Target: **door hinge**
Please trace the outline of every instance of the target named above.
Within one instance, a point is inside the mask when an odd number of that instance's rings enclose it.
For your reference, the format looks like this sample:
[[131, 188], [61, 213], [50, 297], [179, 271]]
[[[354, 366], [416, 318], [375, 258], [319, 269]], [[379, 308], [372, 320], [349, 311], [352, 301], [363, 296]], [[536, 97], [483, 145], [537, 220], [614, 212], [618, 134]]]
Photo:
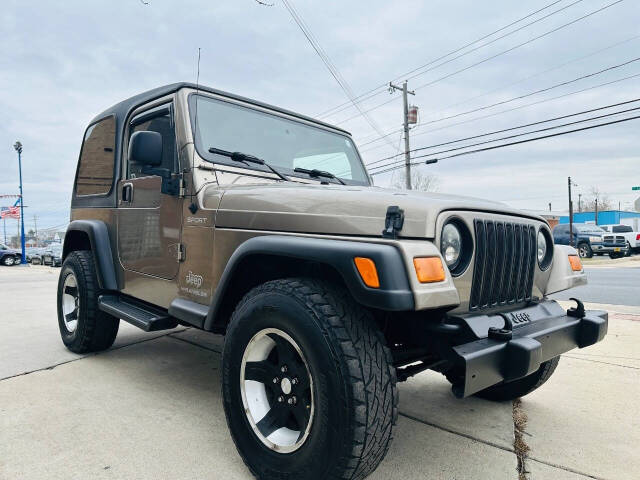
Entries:
[[185, 246], [182, 244], [178, 244], [177, 251], [177, 258], [178, 262], [180, 262], [184, 261], [186, 257], [186, 253]]
[[179, 180], [179, 198], [184, 198], [186, 195], [186, 183], [184, 179], [184, 178], [181, 177]]

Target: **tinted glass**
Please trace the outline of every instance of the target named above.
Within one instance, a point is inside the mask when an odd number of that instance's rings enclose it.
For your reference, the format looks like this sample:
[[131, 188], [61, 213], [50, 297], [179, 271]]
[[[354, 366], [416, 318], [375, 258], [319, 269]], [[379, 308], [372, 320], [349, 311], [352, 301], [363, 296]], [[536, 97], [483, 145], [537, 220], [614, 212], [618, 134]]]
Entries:
[[624, 233], [633, 232], [633, 231], [632, 227], [625, 225], [620, 225], [618, 226], [614, 226], [612, 230], [615, 233]]
[[[192, 116], [197, 110], [197, 118], [196, 145], [201, 156], [213, 162], [238, 165], [225, 157], [207, 152], [212, 147], [232, 152], [237, 151], [255, 156], [286, 173], [293, 174], [293, 169], [298, 167], [323, 170], [355, 183], [368, 184], [368, 178], [351, 138], [321, 128], [297, 122], [272, 114], [209, 98], [193, 96], [191, 100]], [[252, 164], [251, 168], [263, 168]], [[197, 108], [193, 103], [197, 97]]]
[[559, 234], [569, 233], [568, 232], [568, 225], [558, 225], [554, 228], [553, 232]]
[[[134, 133], [138, 131], [153, 131], [161, 134], [163, 143], [163, 153], [162, 164], [157, 167], [166, 169], [174, 173], [178, 173], [175, 136], [174, 128], [171, 114], [166, 105], [158, 109], [158, 114], [153, 117], [153, 111], [144, 113], [133, 119], [131, 123], [132, 126], [129, 131], [129, 138]], [[143, 165], [131, 162], [128, 167], [128, 178], [133, 178], [147, 176], [142, 170]]]
[[76, 194], [80, 196], [106, 194], [110, 191], [113, 181], [115, 154], [115, 117], [108, 117], [89, 127], [86, 133], [81, 150], [76, 183]]

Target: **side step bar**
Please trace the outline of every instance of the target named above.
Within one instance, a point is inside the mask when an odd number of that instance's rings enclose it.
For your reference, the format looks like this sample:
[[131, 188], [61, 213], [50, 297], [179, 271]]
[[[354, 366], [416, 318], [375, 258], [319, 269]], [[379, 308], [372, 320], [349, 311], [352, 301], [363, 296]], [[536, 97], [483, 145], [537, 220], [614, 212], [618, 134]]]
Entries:
[[155, 331], [175, 328], [178, 324], [177, 320], [161, 310], [152, 307], [134, 303], [115, 295], [101, 295], [98, 300], [99, 309], [107, 313], [123, 320], [145, 331]]

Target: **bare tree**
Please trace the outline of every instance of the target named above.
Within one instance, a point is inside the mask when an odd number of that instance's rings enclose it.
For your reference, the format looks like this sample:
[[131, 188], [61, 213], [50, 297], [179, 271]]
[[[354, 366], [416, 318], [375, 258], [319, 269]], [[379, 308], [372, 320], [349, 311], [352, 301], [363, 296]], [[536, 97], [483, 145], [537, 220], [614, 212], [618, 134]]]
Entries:
[[608, 196], [600, 191], [598, 187], [592, 186], [590, 190], [589, 194], [583, 196], [582, 207], [582, 211], [595, 211], [596, 198], [598, 202], [598, 211], [612, 210], [614, 207], [613, 203]]
[[[419, 171], [413, 170], [411, 175], [412, 177], [411, 185], [413, 190], [437, 192], [440, 184], [440, 179], [436, 176], [432, 174], [425, 174]], [[403, 171], [393, 183], [392, 186], [399, 189], [405, 189], [405, 174]]]

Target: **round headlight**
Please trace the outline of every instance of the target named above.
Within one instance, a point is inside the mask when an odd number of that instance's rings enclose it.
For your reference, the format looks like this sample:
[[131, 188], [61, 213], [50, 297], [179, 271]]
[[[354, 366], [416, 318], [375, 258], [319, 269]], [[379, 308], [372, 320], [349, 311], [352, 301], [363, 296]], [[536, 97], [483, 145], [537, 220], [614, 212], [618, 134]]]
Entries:
[[544, 234], [543, 234], [542, 230], [538, 232], [537, 241], [537, 256], [539, 264], [542, 264], [546, 256], [547, 250], [547, 241]]
[[537, 240], [537, 258], [540, 269], [544, 271], [548, 269], [552, 262], [553, 252], [553, 241], [551, 236], [549, 232], [546, 228], [542, 228], [538, 231]]
[[445, 261], [450, 270], [454, 270], [460, 260], [462, 249], [462, 236], [459, 229], [451, 223], [449, 223], [443, 227], [440, 249]]

